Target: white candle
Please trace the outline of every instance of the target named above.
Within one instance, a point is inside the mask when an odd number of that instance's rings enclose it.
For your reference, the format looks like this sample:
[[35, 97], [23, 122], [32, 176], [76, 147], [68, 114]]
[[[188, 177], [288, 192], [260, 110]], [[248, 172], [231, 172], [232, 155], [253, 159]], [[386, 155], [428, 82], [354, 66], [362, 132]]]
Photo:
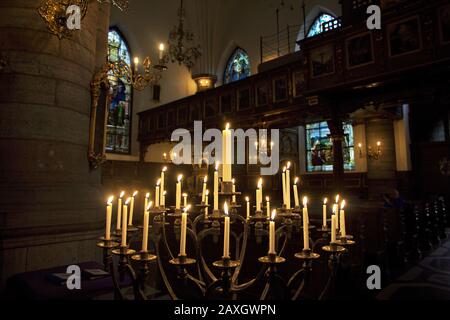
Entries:
[[246, 217], [248, 221], [250, 218], [250, 201], [249, 197], [247, 197], [245, 198], [246, 202]]
[[228, 206], [226, 202], [225, 201], [224, 208], [225, 217], [224, 220], [224, 239], [223, 254], [223, 258], [225, 259], [229, 259], [230, 257], [229, 243], [230, 235], [230, 218], [228, 214]]
[[287, 209], [291, 209], [290, 191], [290, 167], [291, 163], [289, 162], [288, 162], [286, 170], [286, 206]]
[[286, 167], [283, 168], [282, 177], [282, 185], [283, 199], [283, 203], [286, 207], [287, 202], [286, 195]]
[[179, 256], [181, 256], [185, 257], [186, 255], [186, 243], [187, 223], [188, 211], [190, 208], [190, 206], [185, 207], [182, 214], [181, 228], [180, 245], [180, 251]]
[[121, 230], [122, 216], [122, 210], [123, 204], [122, 206], [123, 201], [122, 199], [126, 192], [122, 191], [118, 199], [117, 217], [117, 221], [116, 228], [117, 230]]
[[337, 219], [336, 215], [332, 215], [332, 219], [331, 232], [331, 244], [336, 243], [336, 217]]
[[164, 191], [162, 194], [161, 202], [161, 206], [164, 207], [165, 207], [165, 198], [166, 200], [167, 191]]
[[231, 131], [229, 130], [230, 126], [231, 125], [227, 124], [225, 130], [223, 130], [222, 135], [222, 157], [223, 177], [223, 181], [226, 182], [231, 182], [232, 178], [232, 170], [231, 165], [232, 161], [231, 138]]
[[297, 184], [299, 180], [299, 178], [297, 177], [294, 182], [293, 188], [294, 196], [295, 207], [298, 208], [300, 207], [299, 200], [298, 189]]
[[159, 48], [159, 60], [162, 60], [163, 58], [165, 47], [163, 43], [160, 43]]
[[[232, 193], [234, 194], [236, 191], [235, 180], [233, 177], [232, 182]], [[232, 203], [236, 203], [236, 196], [234, 195], [232, 195]]]
[[346, 204], [346, 202], [344, 199], [341, 204], [340, 217], [340, 227], [341, 237], [346, 237], [346, 228], [345, 217], [345, 213], [344, 209]]
[[147, 252], [148, 250], [148, 243], [149, 223], [149, 211], [151, 208], [153, 204], [154, 203], [150, 201], [146, 207], [145, 207], [143, 223], [143, 233], [142, 250], [143, 252]]
[[271, 215], [270, 206], [270, 198], [268, 197], [266, 197], [266, 206], [267, 212], [266, 210], [267, 214], [267, 218], [270, 219]]
[[339, 206], [338, 204], [334, 204], [333, 207], [332, 212], [334, 213], [332, 214], [336, 216], [336, 223], [335, 227], [337, 231], [339, 227], [338, 224], [338, 220], [337, 222], [338, 216]]
[[214, 175], [214, 188], [213, 192], [214, 200], [214, 211], [218, 211], [219, 210], [218, 203], [218, 195], [219, 191], [218, 191], [219, 173], [218, 171], [219, 167], [219, 163], [216, 163], [216, 165]]
[[208, 176], [205, 176], [204, 179], [203, 184], [202, 195], [201, 202], [204, 203], [205, 203], [205, 197], [207, 185]]
[[258, 183], [258, 186], [256, 192], [256, 210], [257, 212], [261, 212], [262, 194], [262, 179], [260, 179]]
[[326, 198], [324, 199], [323, 210], [323, 226], [325, 230], [327, 227], [327, 205], [328, 199]]
[[128, 225], [131, 226], [133, 225], [133, 220], [134, 208], [135, 198], [138, 193], [138, 191], [135, 191], [132, 196], [131, 199], [130, 207], [129, 220]]
[[183, 176], [181, 175], [179, 175], [177, 180], [176, 189], [176, 204], [175, 208], [178, 210], [182, 209], [181, 208], [181, 204], [182, 186], [182, 181], [181, 183]]
[[304, 250], [308, 250], [310, 249], [309, 242], [309, 218], [308, 214], [307, 201], [308, 201], [307, 197], [304, 197], [303, 202], [303, 226], [304, 246]]
[[127, 245], [127, 236], [128, 210], [128, 205], [130, 204], [131, 200], [129, 197], [123, 206], [122, 221], [121, 247], [126, 247]]
[[205, 192], [205, 219], [207, 219], [209, 214], [208, 215], [209, 207], [208, 209], [209, 201], [209, 193], [210, 193], [208, 189]]
[[270, 255], [274, 255], [276, 254], [275, 243], [275, 222], [276, 210], [273, 210], [271, 216], [268, 217], [271, 219], [269, 223], [269, 250], [268, 254]]
[[107, 203], [106, 214], [106, 225], [105, 236], [105, 240], [111, 240], [111, 229], [112, 211], [112, 203], [114, 199], [114, 197], [112, 196], [108, 199]]
[[165, 205], [162, 203], [163, 195], [164, 191], [165, 193], [165, 172], [167, 171], [167, 167], [164, 167], [161, 172], [161, 176], [160, 191], [160, 198], [161, 200], [160, 205], [163, 206]]
[[150, 193], [146, 193], [144, 200], [144, 214], [145, 212], [145, 211], [148, 205], [150, 196]]
[[157, 182], [156, 186], [155, 195], [155, 207], [158, 208], [160, 207], [160, 186], [161, 180], [160, 178]]
[[187, 201], [188, 195], [187, 193], [183, 193], [183, 207], [186, 207], [187, 205]]

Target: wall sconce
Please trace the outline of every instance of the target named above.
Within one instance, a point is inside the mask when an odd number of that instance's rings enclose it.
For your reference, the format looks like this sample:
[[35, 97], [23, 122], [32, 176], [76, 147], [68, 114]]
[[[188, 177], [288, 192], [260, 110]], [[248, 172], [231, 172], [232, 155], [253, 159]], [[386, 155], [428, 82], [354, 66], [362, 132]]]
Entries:
[[194, 80], [197, 86], [197, 92], [199, 92], [214, 88], [217, 78], [216, 76], [212, 75], [200, 74], [202, 75], [196, 75], [192, 76], [193, 80]]
[[[381, 146], [381, 142], [379, 141], [378, 140], [376, 149], [372, 148], [372, 146], [369, 146], [368, 149], [367, 154], [367, 158], [370, 160], [378, 160], [380, 159], [382, 155]], [[360, 143], [358, 145], [360, 159], [365, 157], [362, 149], [363, 145]]]

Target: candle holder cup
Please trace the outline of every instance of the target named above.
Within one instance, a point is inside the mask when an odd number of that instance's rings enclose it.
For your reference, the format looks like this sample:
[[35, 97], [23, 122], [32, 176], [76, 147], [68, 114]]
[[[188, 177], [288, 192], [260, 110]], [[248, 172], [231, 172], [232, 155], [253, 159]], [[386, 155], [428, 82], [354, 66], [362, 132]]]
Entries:
[[286, 262], [286, 259], [276, 254], [270, 253], [266, 256], [261, 257], [257, 260], [264, 265], [268, 266], [268, 270], [265, 276], [265, 289], [260, 296], [260, 300], [267, 300], [269, 295], [274, 298], [279, 299], [285, 299], [287, 295], [287, 286], [285, 282], [282, 277], [278, 274], [277, 270], [277, 266]]

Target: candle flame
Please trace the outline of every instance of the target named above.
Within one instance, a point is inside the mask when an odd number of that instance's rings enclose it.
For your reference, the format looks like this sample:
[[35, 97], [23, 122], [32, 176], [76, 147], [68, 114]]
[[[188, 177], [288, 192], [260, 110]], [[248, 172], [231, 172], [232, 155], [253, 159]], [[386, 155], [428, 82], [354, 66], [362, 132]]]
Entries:
[[308, 202], [308, 198], [305, 196], [303, 199], [303, 204], [306, 208]]
[[187, 197], [189, 195], [187, 193], [183, 193], [182, 195], [183, 197]]
[[135, 197], [138, 193], [138, 191], [135, 191], [132, 196], [133, 197]]
[[204, 179], [204, 183], [207, 183], [208, 179], [208, 176], [205, 176]]
[[276, 210], [273, 210], [271, 216], [271, 220], [274, 221], [276, 216], [276, 212], [277, 214]]
[[340, 195], [338, 195], [340, 194], [336, 195], [335, 202], [338, 203], [339, 203]]
[[210, 192], [208, 188], [205, 192], [206, 196], [208, 196]]
[[166, 172], [167, 171], [167, 167], [163, 167], [162, 172]]
[[379, 140], [377, 143], [378, 148], [379, 147], [381, 146], [381, 142]]
[[146, 211], [148, 211], [152, 208], [153, 204], [153, 203], [154, 202], [150, 201], [147, 206]]
[[233, 186], [234, 185], [236, 181], [235, 180], [233, 177], [232, 182]]
[[182, 179], [183, 177], [183, 175], [180, 174], [177, 179], [179, 183]]
[[258, 182], [258, 189], [261, 189], [262, 187], [263, 181], [261, 177]]
[[220, 162], [216, 162], [215, 169], [217, 172], [219, 170]]
[[270, 200], [269, 196], [266, 196], [266, 202], [270, 202]]
[[164, 51], [165, 50], [165, 46], [164, 43], [160, 43], [159, 48], [160, 51]]
[[299, 180], [299, 179], [297, 176], [294, 181], [295, 186], [298, 182]]
[[324, 198], [324, 204], [325, 206], [328, 202], [328, 198]]
[[228, 212], [228, 206], [226, 201], [224, 204], [224, 212], [226, 216], [227, 214], [227, 217], [229, 213]]
[[288, 162], [287, 165], [287, 170], [289, 170], [291, 165], [291, 162]]
[[131, 201], [131, 197], [130, 197], [126, 200], [125, 205], [128, 205]]
[[346, 202], [344, 199], [341, 203], [341, 210], [343, 210], [345, 208]]
[[335, 213], [337, 212], [338, 205], [336, 204], [334, 204], [333, 207], [332, 212]]
[[122, 191], [120, 194], [119, 198], [123, 198], [124, 194], [125, 196], [125, 191]]
[[258, 144], [257, 140], [254, 144], [256, 148], [257, 148], [259, 144]]
[[287, 169], [286, 167], [283, 167], [283, 173], [285, 173]]
[[163, 194], [163, 196], [166, 196], [167, 195], [167, 191], [164, 191]]
[[358, 146], [360, 148], [362, 148], [362, 143], [359, 143]]
[[146, 193], [145, 198], [149, 199], [148, 198], [150, 197], [150, 193]]
[[250, 200], [248, 196], [246, 197], [245, 198], [246, 203], [247, 202], [251, 201]]
[[158, 179], [157, 182], [157, 186], [160, 186], [161, 182], [161, 179]]
[[110, 196], [107, 201], [107, 205], [109, 206], [110, 204], [111, 206], [114, 199], [114, 196]]
[[229, 130], [230, 128], [230, 123], [227, 123], [225, 129], [225, 130]]
[[184, 212], [187, 213], [188, 213], [189, 209], [190, 211], [191, 205], [190, 204], [188, 205], [184, 208]]
[[139, 64], [139, 58], [137, 57], [134, 58], [134, 63], [135, 65]]

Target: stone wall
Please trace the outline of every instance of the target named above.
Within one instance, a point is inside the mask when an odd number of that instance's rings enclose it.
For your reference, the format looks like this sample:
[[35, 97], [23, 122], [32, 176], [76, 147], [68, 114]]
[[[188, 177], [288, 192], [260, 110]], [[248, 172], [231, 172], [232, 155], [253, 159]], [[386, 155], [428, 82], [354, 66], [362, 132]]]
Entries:
[[74, 33], [73, 38], [60, 40], [56, 36], [49, 33], [46, 25], [37, 12], [40, 1], [22, 0], [2, 0], [0, 4], [0, 49], [9, 61], [9, 65], [0, 75], [0, 84], [2, 91], [0, 98], [0, 279], [0, 288], [4, 287], [6, 279], [13, 274], [42, 268], [100, 258], [92, 239], [97, 237], [103, 227], [104, 214], [102, 209], [104, 201], [99, 171], [90, 171], [87, 156], [90, 113], [90, 83], [94, 73], [106, 59], [107, 33], [109, 22], [109, 5], [90, 2], [86, 17], [82, 21], [81, 30]]

